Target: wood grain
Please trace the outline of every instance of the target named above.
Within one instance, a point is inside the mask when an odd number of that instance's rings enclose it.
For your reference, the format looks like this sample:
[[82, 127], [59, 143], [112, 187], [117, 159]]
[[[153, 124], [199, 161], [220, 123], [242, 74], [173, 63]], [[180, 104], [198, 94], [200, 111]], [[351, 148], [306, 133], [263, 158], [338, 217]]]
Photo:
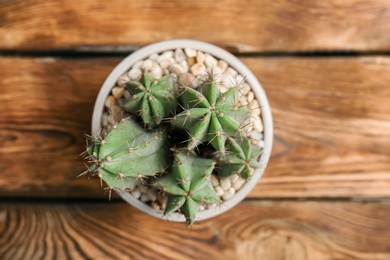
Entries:
[[[364, 57], [360, 58], [243, 58], [244, 62], [251, 68], [263, 84], [271, 104], [275, 128], [275, 142], [270, 162], [264, 176], [250, 195], [251, 198], [390, 197], [390, 87], [390, 59], [385, 57]], [[0, 196], [33, 197], [74, 197], [105, 198], [98, 180], [78, 179], [74, 178], [83, 170], [83, 162], [76, 156], [83, 150], [85, 133], [89, 133], [93, 105], [99, 89], [105, 78], [119, 60], [106, 58], [65, 60], [58, 59], [2, 58], [0, 62], [0, 112]]]
[[384, 260], [390, 258], [390, 219], [385, 217], [390, 215], [390, 203], [299, 202], [244, 202], [229, 212], [210, 220], [196, 223], [191, 229], [187, 229], [184, 224], [162, 221], [146, 215], [124, 203], [64, 204], [0, 204], [0, 259], [13, 259], [164, 259], [247, 259], [278, 260], [287, 259], [291, 260], [354, 259]]
[[0, 3], [0, 50], [37, 50], [80, 48], [90, 46], [98, 47], [123, 45], [138, 46], [162, 40], [178, 38], [189, 38], [207, 41], [237, 52], [298, 51], [334, 50], [379, 51], [390, 51], [390, 2], [385, 0], [306, 1], [290, 0], [275, 1], [271, 0], [251, 0], [243, 1], [227, 0], [215, 2], [205, 0], [195, 1], [114, 0], [110, 1], [85, 0], [81, 1], [27, 0], [7, 0]]

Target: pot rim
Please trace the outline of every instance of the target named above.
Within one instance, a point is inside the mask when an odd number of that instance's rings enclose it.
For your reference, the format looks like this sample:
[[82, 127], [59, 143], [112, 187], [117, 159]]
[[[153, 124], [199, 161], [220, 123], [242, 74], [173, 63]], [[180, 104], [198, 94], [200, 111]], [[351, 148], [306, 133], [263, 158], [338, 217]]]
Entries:
[[[273, 121], [269, 103], [264, 90], [258, 80], [245, 64], [241, 62], [238, 58], [223, 49], [212, 44], [196, 40], [182, 39], [170, 40], [159, 42], [143, 47], [129, 55], [114, 68], [105, 81], [97, 97], [94, 108], [92, 120], [92, 134], [98, 133], [101, 127], [101, 119], [104, 108], [105, 101], [111, 90], [116, 84], [118, 78], [126, 72], [137, 62], [145, 59], [154, 53], [160, 53], [169, 50], [174, 50], [178, 48], [190, 48], [202, 51], [227, 62], [229, 66], [236, 70], [239, 74], [246, 77], [245, 80], [250, 86], [261, 106], [261, 117], [264, 127], [264, 146], [263, 151], [259, 159], [260, 167], [255, 170], [249, 181], [244, 184], [230, 200], [224, 201], [221, 205], [214, 208], [198, 212], [195, 221], [199, 221], [214, 217], [227, 211], [235, 206], [244, 199], [255, 186], [262, 175], [266, 167], [270, 157], [273, 141]], [[173, 213], [165, 216], [162, 210], [156, 210], [137, 199], [133, 198], [129, 192], [126, 192], [116, 191], [125, 201], [143, 212], [155, 217], [177, 222], [186, 222], [185, 216], [180, 213]]]

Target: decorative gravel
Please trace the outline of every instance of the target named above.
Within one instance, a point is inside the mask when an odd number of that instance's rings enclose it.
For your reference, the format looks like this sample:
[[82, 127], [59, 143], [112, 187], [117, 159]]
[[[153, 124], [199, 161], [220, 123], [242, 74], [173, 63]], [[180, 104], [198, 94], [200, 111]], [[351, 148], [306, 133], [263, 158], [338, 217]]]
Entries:
[[[117, 84], [112, 88], [111, 95], [107, 96], [101, 122], [102, 126], [102, 135], [106, 135], [117, 122], [127, 115], [123, 108], [126, 101], [132, 95], [125, 88], [126, 83], [130, 81], [140, 81], [141, 77], [144, 73], [148, 73], [156, 79], [169, 75], [178, 80], [179, 84], [195, 88], [201, 84], [207, 77], [210, 73], [214, 74], [221, 92], [224, 93], [230, 88], [237, 86], [239, 87], [241, 94], [237, 105], [246, 105], [250, 108], [251, 116], [248, 120], [243, 123], [245, 130], [253, 144], [262, 147], [264, 146], [263, 133], [263, 127], [260, 104], [245, 79], [244, 75], [240, 75], [223, 60], [219, 60], [207, 53], [188, 48], [168, 51], [161, 53], [155, 53], [151, 55], [146, 59], [136, 63], [124, 74], [117, 80]], [[219, 197], [224, 201], [231, 199], [237, 191], [242, 188], [246, 181], [236, 174], [226, 177], [222, 177], [212, 174], [211, 181]], [[146, 186], [137, 186], [131, 193], [134, 198], [150, 204], [151, 207], [157, 210], [164, 210], [167, 202], [167, 196], [151, 187]], [[203, 210], [207, 208], [212, 208], [218, 205], [210, 205], [208, 206], [201, 206], [199, 210]]]

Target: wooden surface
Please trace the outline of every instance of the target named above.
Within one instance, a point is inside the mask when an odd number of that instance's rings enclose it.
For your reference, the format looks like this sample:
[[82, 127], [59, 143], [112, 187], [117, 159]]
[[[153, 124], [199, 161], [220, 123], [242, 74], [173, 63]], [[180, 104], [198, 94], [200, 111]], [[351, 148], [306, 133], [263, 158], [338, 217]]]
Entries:
[[237, 52], [337, 50], [352, 51], [388, 51], [390, 47], [389, 30], [390, 32], [390, 2], [386, 0], [328, 0], [322, 1], [276, 0], [248, 0], [244, 1], [226, 0], [215, 2], [206, 0], [190, 1], [171, 0], [167, 1], [143, 0], [113, 0], [109, 1], [99, 0], [68, 1], [44, 0], [2, 0], [0, 6], [0, 49], [13, 50], [80, 48], [84, 46], [93, 46], [102, 48], [119, 45], [134, 46], [144, 45], [152, 42], [174, 38], [190, 38], [208, 41]]
[[[0, 0], [0, 259], [11, 260], [60, 259], [226, 259], [299, 260], [390, 259], [390, 1], [383, 0], [307, 1], [290, 0], [160, 1], [116, 0], [108, 1]], [[85, 133], [89, 133], [94, 101], [105, 78], [121, 59], [137, 48], [156, 41], [176, 38], [190, 38], [214, 43], [239, 55], [261, 82], [269, 98], [274, 119], [275, 140], [270, 162], [263, 177], [246, 200], [230, 211], [216, 218], [199, 222], [190, 230], [181, 224], [158, 220], [135, 210], [117, 198], [109, 203], [97, 180], [76, 177], [83, 169], [83, 163], [78, 156], [83, 149]]]
[[280, 202], [244, 202], [228, 213], [219, 216], [211, 220], [199, 223], [188, 229], [181, 223], [163, 222], [140, 212], [123, 203], [107, 203], [83, 204], [76, 203], [62, 204], [3, 204], [0, 208], [0, 259], [179, 259], [252, 259], [275, 260], [290, 259], [294, 260], [351, 259], [390, 260], [390, 233], [380, 232], [388, 227], [389, 222], [383, 217], [390, 216], [390, 203], [334, 202]]

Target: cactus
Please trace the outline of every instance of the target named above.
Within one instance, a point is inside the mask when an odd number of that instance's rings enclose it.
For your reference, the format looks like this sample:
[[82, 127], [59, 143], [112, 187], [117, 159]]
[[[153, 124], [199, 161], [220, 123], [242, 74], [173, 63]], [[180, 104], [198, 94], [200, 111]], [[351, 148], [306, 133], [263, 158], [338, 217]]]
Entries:
[[181, 153], [176, 153], [174, 159], [171, 174], [159, 178], [153, 185], [160, 190], [169, 194], [165, 214], [169, 214], [179, 209], [186, 217], [188, 225], [192, 225], [195, 219], [199, 206], [203, 204], [211, 204], [218, 203], [219, 199], [212, 186], [209, 179], [215, 165], [214, 161], [209, 159], [205, 159]]
[[200, 91], [187, 87], [186, 86], [180, 95], [180, 102], [184, 111], [174, 116], [171, 121], [173, 125], [186, 129], [189, 135], [188, 149], [191, 150], [198, 146], [201, 143], [208, 141], [218, 151], [224, 152], [226, 137], [239, 135], [242, 129], [242, 123], [250, 116], [249, 109], [245, 106], [239, 106], [237, 100], [239, 92], [238, 88], [231, 88], [225, 93], [220, 93], [219, 88], [211, 76], [207, 81], [200, 86]]
[[[143, 74], [141, 82], [132, 81], [128, 83], [126, 87], [132, 95], [125, 105], [125, 109], [136, 117], [135, 119], [127, 118], [123, 119], [109, 131], [105, 137], [94, 138], [86, 151], [90, 165], [87, 171], [97, 176], [108, 185], [109, 189], [122, 190], [133, 189], [135, 185], [145, 184], [148, 177], [154, 176], [152, 185], [159, 190], [168, 194], [168, 199], [164, 214], [179, 211], [184, 214], [189, 225], [193, 224], [200, 205], [219, 204], [220, 200], [209, 180], [213, 171], [222, 176], [237, 174], [244, 178], [249, 178], [251, 174], [251, 169], [259, 167], [257, 159], [261, 152], [259, 147], [251, 146], [249, 140], [242, 132], [243, 128], [242, 124], [250, 115], [248, 107], [239, 105], [238, 99], [240, 94], [238, 88], [232, 88], [224, 93], [220, 93], [218, 85], [211, 76], [196, 89], [184, 86], [177, 91], [171, 77], [165, 76], [159, 80], [155, 80], [147, 74]], [[170, 120], [166, 120], [177, 106], [176, 96], [179, 96], [179, 101], [183, 111], [173, 116]], [[147, 132], [145, 128], [151, 129], [158, 126], [159, 130]], [[160, 123], [164, 120], [170, 121], [171, 125]], [[143, 128], [137, 124], [142, 121]], [[163, 128], [168, 128], [171, 132]]]
[[92, 164], [89, 168], [89, 172], [96, 174], [111, 188], [119, 190], [123, 190], [132, 189], [135, 185], [143, 182], [145, 177], [153, 176], [163, 171], [168, 167], [170, 162], [167, 151], [169, 150], [166, 138], [162, 131], [157, 131], [150, 133], [145, 132], [134, 120], [127, 118], [121, 120], [108, 134], [104, 139], [100, 138], [93, 140], [91, 145], [87, 149], [89, 159]]
[[217, 155], [218, 167], [217, 171], [219, 176], [229, 176], [234, 174], [238, 174], [240, 176], [245, 179], [249, 178], [251, 175], [251, 168], [258, 168], [259, 164], [257, 160], [261, 153], [261, 148], [257, 146], [251, 145], [249, 139], [238, 140], [228, 136], [226, 144], [228, 153], [222, 154]]
[[125, 110], [135, 115], [140, 116], [146, 126], [153, 128], [161, 123], [165, 116], [171, 113], [177, 104], [174, 94], [174, 86], [173, 81], [168, 75], [158, 80], [154, 80], [149, 74], [144, 74], [141, 79], [141, 83], [136, 81], [132, 81], [128, 83], [126, 89], [129, 90], [132, 95], [125, 105]]

